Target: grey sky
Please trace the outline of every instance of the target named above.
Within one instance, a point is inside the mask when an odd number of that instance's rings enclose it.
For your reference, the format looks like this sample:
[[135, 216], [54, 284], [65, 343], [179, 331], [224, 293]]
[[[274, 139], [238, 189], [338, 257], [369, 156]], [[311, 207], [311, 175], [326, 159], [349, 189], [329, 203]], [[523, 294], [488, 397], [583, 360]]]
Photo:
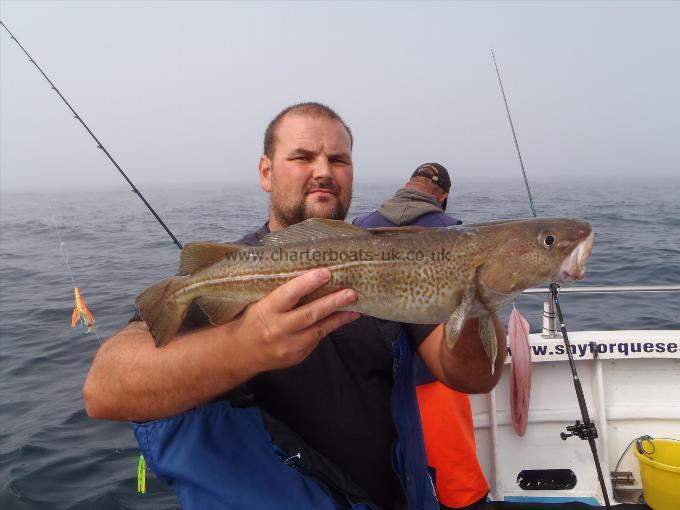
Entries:
[[[623, 176], [666, 178], [680, 173], [680, 2], [374, 3], [65, 2], [1, 1], [0, 16], [137, 184], [195, 182], [254, 182], [265, 124], [283, 107], [302, 100], [317, 100], [333, 106], [355, 131], [355, 174], [357, 181], [401, 180], [419, 163], [433, 159], [453, 169], [457, 179], [522, 178], [489, 49], [496, 53], [530, 181]], [[0, 38], [0, 187], [4, 190], [35, 188], [113, 188], [123, 186], [122, 179], [3, 29]]]

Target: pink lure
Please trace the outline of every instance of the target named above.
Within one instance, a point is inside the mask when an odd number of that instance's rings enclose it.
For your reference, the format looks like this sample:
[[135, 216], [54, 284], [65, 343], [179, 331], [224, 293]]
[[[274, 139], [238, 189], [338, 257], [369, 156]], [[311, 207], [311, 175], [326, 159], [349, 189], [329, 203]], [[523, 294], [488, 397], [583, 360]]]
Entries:
[[529, 325], [527, 321], [517, 310], [513, 305], [513, 310], [510, 316], [508, 326], [508, 338], [511, 356], [510, 391], [511, 414], [513, 426], [519, 437], [525, 434], [528, 422], [528, 414], [530, 397], [532, 361], [529, 343]]

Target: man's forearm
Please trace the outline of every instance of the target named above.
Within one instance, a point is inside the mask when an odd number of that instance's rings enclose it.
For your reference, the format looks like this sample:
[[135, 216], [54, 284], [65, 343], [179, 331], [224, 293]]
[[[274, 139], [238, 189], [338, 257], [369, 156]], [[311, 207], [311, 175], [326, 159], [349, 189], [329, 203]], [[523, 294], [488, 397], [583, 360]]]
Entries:
[[86, 409], [90, 417], [116, 420], [145, 421], [179, 413], [206, 402], [251, 378], [255, 373], [242, 352], [237, 352], [234, 343], [224, 341], [229, 325], [192, 332], [162, 348], [156, 348], [143, 321], [131, 324], [104, 343], [95, 357], [83, 390]]

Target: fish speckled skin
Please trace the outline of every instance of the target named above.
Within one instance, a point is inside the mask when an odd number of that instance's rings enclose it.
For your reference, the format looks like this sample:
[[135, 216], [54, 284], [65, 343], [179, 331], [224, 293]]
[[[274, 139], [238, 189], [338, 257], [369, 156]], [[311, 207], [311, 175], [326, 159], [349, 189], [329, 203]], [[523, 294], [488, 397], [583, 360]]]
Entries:
[[215, 325], [229, 321], [249, 304], [259, 300], [284, 283], [314, 268], [328, 267], [333, 275], [327, 285], [307, 296], [306, 302], [343, 288], [354, 288], [359, 299], [346, 309], [389, 320], [426, 324], [447, 323], [447, 343], [453, 345], [466, 317], [485, 317], [511, 301], [525, 288], [552, 281], [582, 279], [593, 240], [591, 225], [581, 220], [539, 219], [501, 221], [460, 227], [425, 229], [409, 227], [365, 230], [335, 220], [308, 220], [265, 237], [265, 246], [253, 247], [199, 243], [187, 245], [183, 251], [179, 276], [164, 279], [139, 295], [136, 302], [157, 344], [162, 346], [173, 338], [190, 303], [196, 299]]

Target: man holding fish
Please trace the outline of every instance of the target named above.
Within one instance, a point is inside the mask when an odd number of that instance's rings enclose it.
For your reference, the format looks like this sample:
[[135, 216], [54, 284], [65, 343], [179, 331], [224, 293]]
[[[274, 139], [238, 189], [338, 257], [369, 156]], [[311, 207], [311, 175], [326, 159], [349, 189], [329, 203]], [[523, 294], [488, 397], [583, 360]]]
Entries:
[[[156, 474], [170, 483], [185, 508], [438, 508], [425, 462], [412, 378], [412, 350], [416, 350], [435, 376], [449, 386], [464, 392], [487, 392], [497, 383], [505, 355], [505, 335], [494, 311], [523, 289], [545, 280], [580, 278], [593, 238], [586, 222], [559, 220], [490, 223], [458, 231], [365, 231], [342, 222], [350, 205], [352, 184], [352, 132], [328, 106], [305, 102], [282, 111], [268, 127], [259, 167], [260, 184], [272, 195], [268, 223], [233, 246], [197, 243], [184, 248], [179, 273], [148, 288], [135, 300], [141, 315], [100, 347], [84, 386], [85, 405], [91, 417], [133, 421], [142, 454]], [[373, 260], [273, 262], [272, 253], [309, 251], [345, 253], [363, 249]], [[382, 260], [383, 253], [405, 254], [422, 251], [422, 260]], [[451, 261], [428, 260], [428, 253], [451, 246]]]

